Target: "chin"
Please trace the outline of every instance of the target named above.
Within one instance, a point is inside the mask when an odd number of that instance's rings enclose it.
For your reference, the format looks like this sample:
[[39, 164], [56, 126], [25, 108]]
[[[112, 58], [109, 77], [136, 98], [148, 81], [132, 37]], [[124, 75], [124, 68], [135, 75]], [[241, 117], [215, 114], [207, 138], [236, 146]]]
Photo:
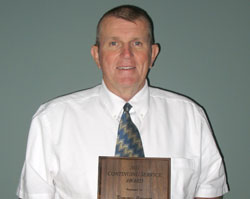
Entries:
[[120, 81], [119, 84], [120, 86], [125, 88], [126, 87], [132, 87], [136, 86], [136, 82], [131, 80], [122, 80], [124, 81]]

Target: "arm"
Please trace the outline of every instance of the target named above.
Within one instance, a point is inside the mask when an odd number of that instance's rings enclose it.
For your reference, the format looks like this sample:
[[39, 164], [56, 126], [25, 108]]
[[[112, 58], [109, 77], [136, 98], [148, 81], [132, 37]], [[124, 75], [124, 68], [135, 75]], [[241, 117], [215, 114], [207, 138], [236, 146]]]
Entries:
[[49, 133], [48, 126], [45, 120], [45, 116], [43, 113], [40, 117], [39, 113], [33, 117], [30, 128], [27, 145], [25, 162], [24, 163], [17, 191], [16, 193], [19, 198], [25, 198], [29, 195], [38, 195], [35, 197], [42, 198], [54, 198], [55, 186], [53, 183], [53, 178], [50, 172], [51, 168], [51, 155], [50, 151], [51, 145]]
[[218, 196], [220, 197], [210, 198], [193, 198], [196, 199], [223, 199], [223, 196]]
[[228, 189], [224, 167], [224, 164], [222, 158], [218, 149], [208, 120], [204, 112], [202, 111], [200, 112], [201, 116], [201, 124], [200, 128], [202, 133], [201, 136], [202, 143], [201, 146], [201, 172], [199, 180], [198, 185], [197, 191], [194, 199], [222, 199], [224, 194], [228, 192]]

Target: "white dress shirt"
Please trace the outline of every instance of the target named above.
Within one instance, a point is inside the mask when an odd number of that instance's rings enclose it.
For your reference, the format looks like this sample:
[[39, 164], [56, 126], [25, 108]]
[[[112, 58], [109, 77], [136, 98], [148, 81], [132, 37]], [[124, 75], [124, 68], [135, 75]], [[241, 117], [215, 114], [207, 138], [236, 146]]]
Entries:
[[[26, 157], [17, 192], [18, 197], [25, 199], [97, 199], [98, 171], [98, 156], [114, 156], [119, 122], [125, 101], [108, 90], [103, 82], [102, 84], [93, 88], [57, 98], [41, 106], [34, 116], [31, 124], [27, 147]], [[192, 199], [196, 197], [213, 197], [222, 195], [228, 191], [222, 159], [216, 146], [209, 124], [203, 111], [197, 104], [182, 96], [162, 90], [150, 87], [146, 84], [129, 102], [132, 106], [130, 114], [141, 135], [145, 157], [171, 157], [171, 199]]]

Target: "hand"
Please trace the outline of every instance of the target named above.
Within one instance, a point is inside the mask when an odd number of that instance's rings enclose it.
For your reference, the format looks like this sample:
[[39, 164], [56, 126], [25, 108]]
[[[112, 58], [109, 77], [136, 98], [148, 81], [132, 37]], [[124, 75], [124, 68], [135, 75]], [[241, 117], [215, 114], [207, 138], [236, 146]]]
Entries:
[[196, 199], [223, 199], [223, 196], [218, 196], [220, 197], [210, 198], [193, 198]]

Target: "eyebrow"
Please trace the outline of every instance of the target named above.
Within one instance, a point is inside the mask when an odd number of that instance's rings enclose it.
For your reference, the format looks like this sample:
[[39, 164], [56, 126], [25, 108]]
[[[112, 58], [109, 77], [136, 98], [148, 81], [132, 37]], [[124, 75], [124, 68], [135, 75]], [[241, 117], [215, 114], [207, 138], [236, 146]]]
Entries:
[[[109, 40], [120, 40], [119, 37], [114, 37], [116, 36], [112, 37], [107, 37], [109, 38], [105, 39], [106, 41]], [[147, 41], [147, 39], [139, 38], [140, 37], [136, 37], [130, 40], [131, 41], [132, 41], [141, 40], [139, 41], [143, 40]]]

